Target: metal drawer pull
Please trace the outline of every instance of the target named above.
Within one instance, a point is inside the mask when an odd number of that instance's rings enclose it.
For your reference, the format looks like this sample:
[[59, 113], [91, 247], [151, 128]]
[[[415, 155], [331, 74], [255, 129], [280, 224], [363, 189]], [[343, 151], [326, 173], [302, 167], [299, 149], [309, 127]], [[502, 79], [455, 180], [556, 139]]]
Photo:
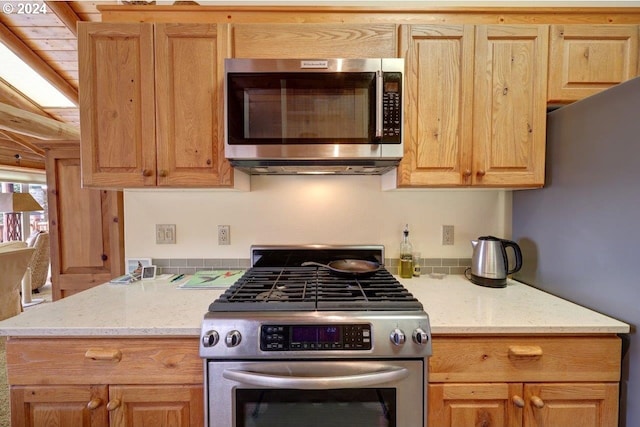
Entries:
[[118, 362], [122, 359], [122, 354], [120, 350], [114, 349], [103, 349], [89, 348], [85, 354], [85, 358], [95, 360], [101, 360], [114, 361]]
[[531, 402], [533, 406], [539, 409], [540, 409], [544, 408], [545, 404], [543, 400], [540, 397], [536, 396], [532, 396], [531, 398]]
[[102, 399], [98, 398], [93, 398], [95, 399], [91, 399], [87, 404], [86, 407], [88, 410], [92, 410], [96, 409], [103, 404]]
[[115, 399], [110, 401], [109, 401], [106, 408], [108, 411], [112, 411], [116, 409], [121, 406], [121, 402], [119, 399]]
[[534, 358], [536, 359], [542, 357], [543, 351], [540, 346], [525, 346], [516, 345], [512, 346], [509, 346], [508, 352], [509, 358]]
[[223, 377], [227, 379], [250, 385], [275, 388], [316, 389], [351, 388], [363, 387], [398, 381], [408, 376], [409, 372], [406, 368], [390, 367], [386, 370], [360, 374], [349, 375], [330, 377], [332, 376], [315, 376], [298, 377], [273, 375], [233, 369], [226, 369], [223, 373]]
[[525, 403], [524, 399], [520, 396], [519, 395], [515, 395], [512, 397], [512, 401], [515, 406], [519, 408], [524, 408], [525, 404]]

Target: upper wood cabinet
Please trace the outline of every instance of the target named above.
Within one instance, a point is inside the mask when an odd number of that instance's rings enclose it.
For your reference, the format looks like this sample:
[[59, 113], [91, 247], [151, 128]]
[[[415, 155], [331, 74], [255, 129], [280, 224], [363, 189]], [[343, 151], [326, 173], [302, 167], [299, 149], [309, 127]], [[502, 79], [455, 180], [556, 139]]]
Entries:
[[406, 53], [405, 76], [405, 156], [399, 168], [399, 180], [403, 185], [428, 186], [452, 186], [461, 185], [468, 181], [471, 159], [473, 82], [474, 26], [415, 25], [401, 27], [402, 50]]
[[538, 187], [544, 184], [545, 126], [546, 114], [546, 82], [548, 26], [540, 25], [450, 26], [432, 25], [416, 25], [402, 27], [401, 50], [406, 56], [405, 153], [399, 171], [398, 186], [445, 186]]
[[541, 187], [544, 183], [545, 148], [546, 136], [546, 99], [548, 44], [548, 26], [544, 25], [493, 25], [489, 26], [478, 26], [476, 30], [476, 43], [473, 118], [473, 155], [471, 178], [473, 185], [500, 187]]
[[195, 187], [229, 186], [232, 182], [231, 167], [224, 157], [222, 110], [222, 71], [225, 47], [218, 24], [80, 23], [79, 30], [80, 102], [82, 146], [82, 176], [84, 186], [115, 188], [152, 186]]
[[232, 57], [241, 58], [367, 58], [397, 57], [397, 26], [393, 24], [310, 24], [234, 24], [232, 28]]
[[639, 75], [640, 71], [638, 60], [639, 50], [638, 40], [640, 27], [636, 25], [551, 25], [548, 100], [553, 103], [566, 103], [581, 99]]

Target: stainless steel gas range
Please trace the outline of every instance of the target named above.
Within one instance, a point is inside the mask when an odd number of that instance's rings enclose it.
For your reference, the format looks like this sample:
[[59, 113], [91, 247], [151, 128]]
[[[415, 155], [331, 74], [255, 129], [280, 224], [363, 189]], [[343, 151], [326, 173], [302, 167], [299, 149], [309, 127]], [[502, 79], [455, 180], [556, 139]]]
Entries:
[[325, 263], [345, 259], [366, 260], [376, 264], [384, 262], [384, 248], [380, 246], [255, 246], [251, 248], [252, 267], [233, 285], [211, 304], [202, 324], [200, 355], [205, 363], [206, 417], [208, 427], [300, 426], [315, 427], [372, 427], [426, 427], [427, 381], [427, 357], [432, 354], [429, 319], [420, 302], [384, 268], [368, 275], [338, 275], [324, 267], [300, 266], [306, 261]]

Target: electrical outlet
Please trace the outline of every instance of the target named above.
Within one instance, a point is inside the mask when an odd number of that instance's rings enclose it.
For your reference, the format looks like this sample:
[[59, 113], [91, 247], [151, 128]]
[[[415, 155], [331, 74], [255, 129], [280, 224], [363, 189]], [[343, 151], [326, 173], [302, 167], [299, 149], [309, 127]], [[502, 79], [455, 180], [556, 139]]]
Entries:
[[230, 245], [230, 226], [228, 225], [218, 225], [218, 245]]
[[454, 226], [452, 225], [442, 225], [442, 245], [453, 245], [454, 243]]
[[176, 224], [156, 224], [156, 244], [176, 244]]

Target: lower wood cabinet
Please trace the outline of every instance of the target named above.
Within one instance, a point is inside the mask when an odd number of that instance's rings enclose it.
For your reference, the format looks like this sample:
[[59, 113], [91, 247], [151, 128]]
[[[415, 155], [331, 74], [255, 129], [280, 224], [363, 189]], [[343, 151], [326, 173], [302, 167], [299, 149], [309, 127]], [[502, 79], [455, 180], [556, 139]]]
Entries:
[[203, 426], [203, 387], [198, 385], [150, 386], [133, 386], [129, 385], [63, 386], [16, 386], [12, 388], [12, 425], [37, 427], [50, 425], [76, 427], [128, 427], [137, 426], [180, 427]]
[[512, 383], [481, 383], [477, 384], [429, 384], [429, 427], [481, 426], [486, 427], [592, 427], [617, 426], [618, 409], [618, 383], [548, 383], [534, 384]]
[[169, 338], [165, 339], [61, 339], [52, 340], [32, 339], [10, 339], [7, 343], [7, 361], [10, 387], [12, 427], [70, 426], [77, 427], [128, 427], [137, 426], [172, 427], [200, 427], [204, 425], [203, 364], [198, 355], [198, 339]]
[[[572, 336], [433, 336], [433, 355], [429, 358], [428, 427], [617, 427], [621, 362], [621, 339], [614, 334]], [[198, 354], [198, 337], [186, 338], [10, 338], [7, 342], [7, 370], [11, 393], [12, 427], [68, 426], [89, 427], [151, 426], [156, 427], [200, 427], [204, 425], [203, 363]]]
[[616, 427], [618, 422], [619, 388], [621, 357], [621, 345], [618, 336], [597, 336], [507, 337], [433, 337], [433, 355], [430, 359], [430, 376], [428, 390], [428, 427], [482, 426], [488, 427]]

